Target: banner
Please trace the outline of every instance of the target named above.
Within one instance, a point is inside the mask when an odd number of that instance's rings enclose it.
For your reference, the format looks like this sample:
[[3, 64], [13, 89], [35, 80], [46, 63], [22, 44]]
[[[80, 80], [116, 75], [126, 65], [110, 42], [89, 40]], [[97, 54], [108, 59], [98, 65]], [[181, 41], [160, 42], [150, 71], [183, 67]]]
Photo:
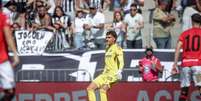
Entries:
[[[26, 56], [22, 55], [20, 56], [21, 62], [16, 69], [17, 78], [15, 79], [18, 81], [35, 81], [33, 82], [43, 81], [90, 81], [98, 76], [102, 71], [104, 67], [104, 50], [92, 50], [90, 51], [71, 51], [60, 53], [43, 53], [42, 55]], [[122, 81], [141, 81], [141, 75], [139, 74], [138, 61], [145, 56], [144, 51], [144, 49], [124, 49], [124, 57], [125, 65], [123, 71], [123, 77]], [[157, 49], [159, 50], [154, 50], [154, 55], [160, 59], [161, 63], [164, 67], [164, 71], [159, 75], [159, 81], [172, 81], [179, 80], [176, 78], [172, 78], [171, 75], [170, 71], [171, 71], [174, 58], [174, 50], [165, 50]]]
[[[86, 82], [56, 82], [58, 83], [52, 82], [46, 82], [44, 83], [17, 83], [16, 92], [16, 96], [14, 100], [15, 101], [88, 101], [86, 88], [90, 84]], [[178, 101], [179, 95], [180, 95], [180, 91], [179, 82], [135, 82], [131, 83], [127, 82], [120, 82], [115, 84], [114, 84], [110, 90], [108, 92], [108, 101]], [[199, 99], [199, 94], [195, 87], [191, 86], [189, 92], [189, 101], [201, 101], [201, 99]], [[96, 93], [98, 100], [96, 101], [100, 101], [99, 99], [99, 95], [100, 94]]]
[[52, 32], [44, 31], [33, 31], [24, 30], [20, 31], [16, 31], [15, 33], [16, 43], [17, 43], [17, 47], [19, 54], [30, 55], [39, 55], [43, 53], [50, 39], [52, 38], [53, 34]]

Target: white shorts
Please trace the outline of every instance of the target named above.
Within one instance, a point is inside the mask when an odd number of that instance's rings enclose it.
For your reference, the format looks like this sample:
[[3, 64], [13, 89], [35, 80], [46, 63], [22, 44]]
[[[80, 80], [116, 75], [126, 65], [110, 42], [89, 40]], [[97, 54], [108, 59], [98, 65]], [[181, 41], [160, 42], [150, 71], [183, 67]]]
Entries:
[[191, 79], [193, 79], [195, 86], [201, 86], [201, 66], [193, 66], [191, 67], [183, 67], [181, 70], [180, 79], [181, 83], [181, 87], [189, 87], [191, 83]]
[[0, 75], [1, 85], [3, 89], [11, 89], [15, 87], [14, 72], [12, 67], [9, 61], [6, 61], [0, 64]]

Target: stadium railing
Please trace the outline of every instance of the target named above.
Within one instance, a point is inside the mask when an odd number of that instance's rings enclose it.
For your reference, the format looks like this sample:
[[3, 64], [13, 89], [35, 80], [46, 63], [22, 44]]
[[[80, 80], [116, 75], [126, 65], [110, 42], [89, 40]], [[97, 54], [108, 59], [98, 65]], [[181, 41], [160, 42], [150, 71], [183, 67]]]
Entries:
[[[84, 69], [43, 69], [33, 70], [25, 69], [27, 70], [21, 69], [16, 72], [16, 78], [15, 78], [17, 82], [52, 82], [50, 81], [54, 82], [77, 81], [90, 81], [94, 78], [98, 76], [103, 70], [102, 68], [96, 70], [94, 75], [93, 75], [88, 71]], [[123, 77], [122, 81], [130, 81], [128, 82], [142, 81], [141, 74], [140, 75], [139, 70], [136, 66], [136, 68], [124, 68], [122, 75]], [[170, 71], [164, 70], [163, 72], [159, 74], [159, 81], [178, 81], [178, 75], [168, 75], [166, 74]], [[77, 76], [81, 76], [81, 79], [78, 80]]]

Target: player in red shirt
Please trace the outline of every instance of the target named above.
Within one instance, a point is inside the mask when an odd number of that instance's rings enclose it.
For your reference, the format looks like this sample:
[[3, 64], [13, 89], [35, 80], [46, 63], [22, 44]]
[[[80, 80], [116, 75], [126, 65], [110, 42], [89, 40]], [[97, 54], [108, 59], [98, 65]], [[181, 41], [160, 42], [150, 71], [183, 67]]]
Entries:
[[[16, 47], [13, 38], [10, 28], [8, 21], [9, 23], [9, 21], [6, 16], [2, 12], [1, 6], [0, 8], [0, 78], [2, 86], [4, 92], [4, 96], [0, 99], [0, 101], [11, 101], [15, 94], [15, 82], [14, 78], [13, 67], [15, 67], [19, 62], [19, 56], [18, 58]], [[9, 61], [8, 54], [8, 46], [13, 53], [12, 65]], [[2, 4], [2, 0], [0, 0], [0, 7]]]
[[[172, 74], [180, 73], [181, 91], [180, 98], [179, 96], [179, 101], [187, 101], [188, 91], [191, 81], [191, 75], [192, 77], [196, 87], [198, 87], [200, 95], [201, 95], [201, 15], [196, 13], [197, 14], [193, 14], [191, 18], [193, 27], [190, 29], [185, 31], [181, 34], [177, 43], [176, 49], [174, 62], [172, 70]], [[180, 49], [184, 49], [183, 50], [181, 58], [181, 67], [183, 68], [178, 69], [177, 66], [178, 58], [179, 60]]]
[[158, 81], [158, 75], [160, 71], [161, 73], [163, 69], [159, 59], [153, 55], [153, 49], [151, 47], [149, 48], [150, 47], [146, 48], [145, 53], [146, 56], [139, 61], [139, 68], [140, 66], [139, 70], [141, 74], [142, 72], [142, 77], [143, 81]]

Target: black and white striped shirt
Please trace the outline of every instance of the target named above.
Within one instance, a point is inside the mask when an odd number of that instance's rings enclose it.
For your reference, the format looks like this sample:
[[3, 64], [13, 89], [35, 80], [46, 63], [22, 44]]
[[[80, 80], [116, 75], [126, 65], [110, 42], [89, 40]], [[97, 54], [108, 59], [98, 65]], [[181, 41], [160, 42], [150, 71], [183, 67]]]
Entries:
[[100, 9], [101, 7], [102, 9], [102, 2], [104, 1], [100, 0], [90, 0], [90, 5], [94, 5]]
[[28, 2], [28, 0], [15, 0], [15, 1], [17, 4], [17, 11], [20, 12], [25, 12], [26, 10], [25, 6], [26, 8], [26, 2]]
[[75, 12], [75, 1], [77, 0], [63, 0], [62, 3], [62, 7], [65, 13], [71, 12]]

